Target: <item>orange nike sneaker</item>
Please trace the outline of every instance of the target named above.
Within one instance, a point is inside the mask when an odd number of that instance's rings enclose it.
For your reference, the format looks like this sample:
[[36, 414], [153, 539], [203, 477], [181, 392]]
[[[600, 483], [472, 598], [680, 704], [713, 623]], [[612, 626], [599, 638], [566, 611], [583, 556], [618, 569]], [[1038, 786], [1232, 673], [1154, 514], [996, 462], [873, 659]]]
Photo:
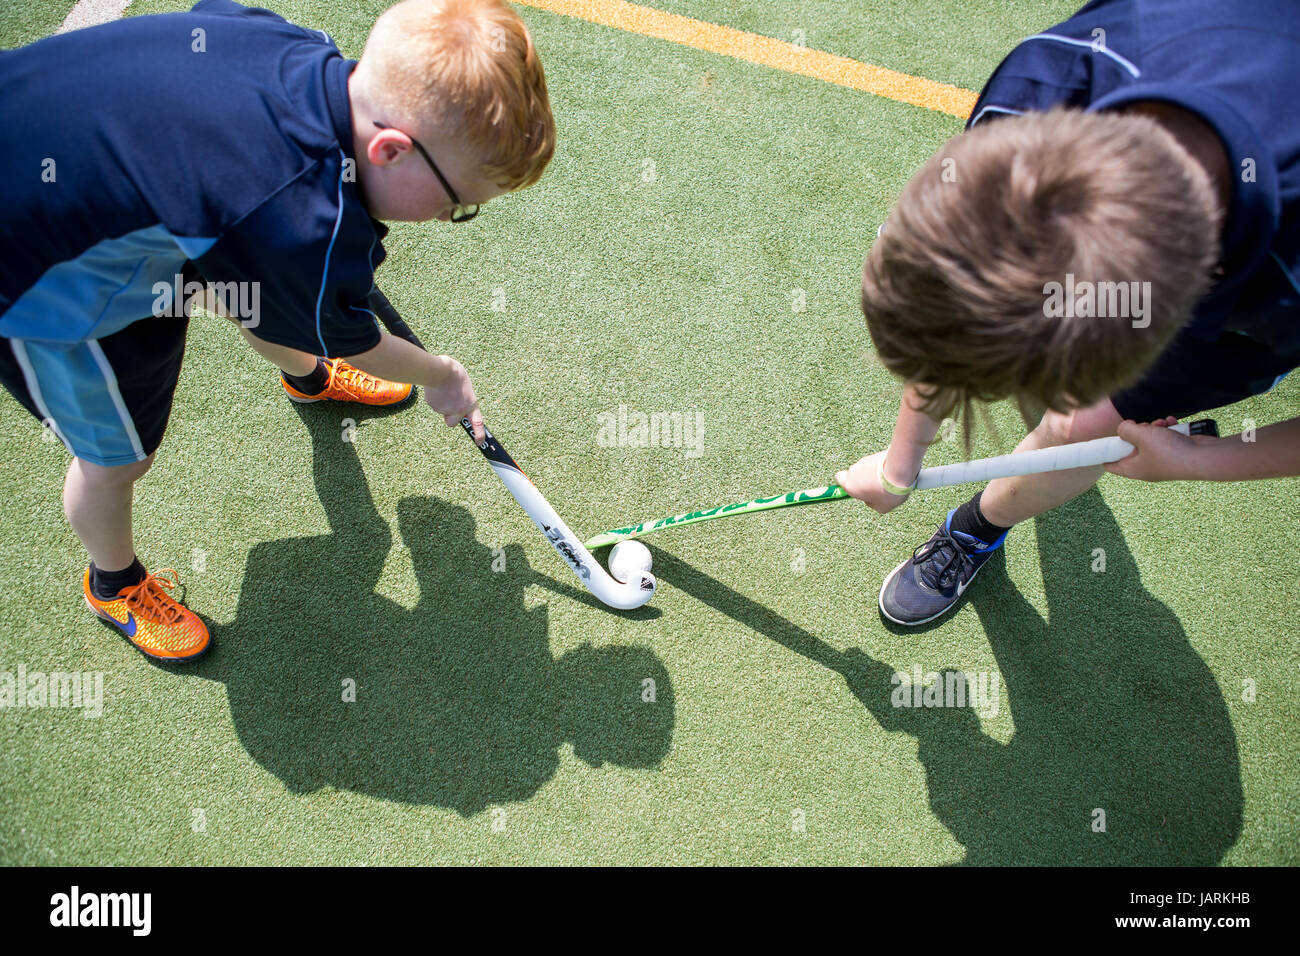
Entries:
[[149, 657], [175, 662], [190, 661], [202, 656], [210, 648], [211, 640], [209, 632], [202, 620], [167, 593], [179, 583], [176, 571], [169, 568], [147, 575], [139, 584], [123, 588], [114, 599], [99, 600], [91, 590], [89, 569], [84, 573], [83, 586], [85, 600], [95, 614], [115, 625], [138, 649]]
[[323, 359], [329, 371], [328, 382], [324, 390], [314, 395], [303, 393], [288, 382], [282, 374], [281, 381], [290, 399], [299, 403], [311, 403], [324, 400], [360, 403], [375, 406], [390, 406], [404, 401], [412, 394], [412, 385], [387, 381], [368, 374], [340, 359]]

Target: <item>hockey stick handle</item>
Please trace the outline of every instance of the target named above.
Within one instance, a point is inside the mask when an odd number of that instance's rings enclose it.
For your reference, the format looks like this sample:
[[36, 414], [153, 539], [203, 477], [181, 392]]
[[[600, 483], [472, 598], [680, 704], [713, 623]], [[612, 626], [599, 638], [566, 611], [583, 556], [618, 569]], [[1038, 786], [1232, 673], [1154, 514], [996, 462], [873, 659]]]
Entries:
[[[920, 490], [1099, 465], [1121, 460], [1133, 452], [1134, 446], [1117, 436], [1104, 438], [922, 469], [918, 475], [916, 487]], [[1211, 419], [1193, 423], [1180, 423], [1170, 429], [1185, 435], [1218, 432]]]

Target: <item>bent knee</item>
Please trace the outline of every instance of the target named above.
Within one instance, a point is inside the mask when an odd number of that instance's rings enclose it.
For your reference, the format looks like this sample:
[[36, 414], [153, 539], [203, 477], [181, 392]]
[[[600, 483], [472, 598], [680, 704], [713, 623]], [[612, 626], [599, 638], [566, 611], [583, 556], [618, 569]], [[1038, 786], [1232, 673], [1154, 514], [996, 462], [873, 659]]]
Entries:
[[149, 471], [154, 461], [156, 453], [152, 453], [141, 461], [115, 466], [103, 466], [80, 459], [75, 461], [87, 482], [100, 486], [121, 485], [135, 482]]
[[1050, 445], [1058, 445], [1114, 436], [1122, 419], [1108, 398], [1096, 404], [1073, 410], [1067, 413], [1061, 413], [1050, 410], [1045, 414], [1037, 429]]

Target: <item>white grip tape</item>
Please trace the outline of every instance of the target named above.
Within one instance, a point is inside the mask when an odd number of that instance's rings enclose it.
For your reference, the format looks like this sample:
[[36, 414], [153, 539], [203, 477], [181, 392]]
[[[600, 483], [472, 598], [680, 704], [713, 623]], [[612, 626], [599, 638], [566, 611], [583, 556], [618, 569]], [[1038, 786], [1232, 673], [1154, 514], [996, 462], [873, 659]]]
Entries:
[[[1093, 440], [923, 469], [918, 476], [916, 488], [924, 489], [987, 481], [995, 479], [1099, 465], [1120, 460], [1133, 452], [1133, 445], [1116, 436]], [[1172, 426], [1173, 430], [1185, 435], [1189, 434], [1189, 427], [1185, 422]]]

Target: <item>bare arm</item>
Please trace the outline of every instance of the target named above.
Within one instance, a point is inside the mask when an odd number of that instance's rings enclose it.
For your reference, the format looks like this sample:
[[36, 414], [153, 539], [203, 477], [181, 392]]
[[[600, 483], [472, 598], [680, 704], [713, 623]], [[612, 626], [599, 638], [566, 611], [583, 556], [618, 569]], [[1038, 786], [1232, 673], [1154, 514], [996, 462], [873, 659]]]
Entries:
[[1156, 425], [1140, 425], [1126, 421], [1119, 426], [1119, 436], [1135, 446], [1135, 451], [1126, 458], [1106, 466], [1107, 470], [1126, 477], [1149, 481], [1181, 480], [1240, 481], [1300, 476], [1300, 416], [1261, 428], [1247, 441], [1241, 435], [1218, 438], [1185, 436]]
[[[447, 355], [433, 355], [417, 346], [391, 334], [383, 333], [380, 342], [370, 350], [345, 358], [348, 363], [377, 378], [421, 386], [425, 389], [425, 400], [451, 426], [456, 426], [463, 417], [471, 420], [475, 441], [482, 442], [485, 437], [482, 418], [472, 384], [462, 364]], [[236, 323], [247, 342], [261, 355], [290, 375], [305, 375], [315, 367], [316, 355], [272, 343], [259, 338], [237, 318], [229, 314], [210, 288], [205, 291], [201, 306]]]
[[910, 485], [919, 471], [924, 456], [938, 429], [938, 424], [918, 408], [922, 400], [913, 384], [907, 383], [899, 408], [891, 443], [887, 449], [865, 457], [848, 469], [840, 471], [836, 476], [836, 482], [852, 495], [864, 501], [876, 510], [883, 514], [905, 501], [907, 497], [892, 494], [882, 488], [878, 479], [878, 470], [883, 460], [885, 479], [898, 486], [903, 487]]
[[434, 355], [401, 338], [385, 333], [375, 348], [346, 358], [349, 363], [374, 376], [390, 381], [407, 382], [425, 388], [425, 401], [442, 416], [449, 426], [454, 426], [464, 417], [472, 422], [476, 442], [484, 440], [483, 424], [475, 392], [467, 373], [461, 363], [447, 355]]
[[904, 486], [910, 484], [919, 472], [922, 461], [939, 428], [939, 424], [919, 409], [922, 399], [913, 384], [909, 383], [905, 389], [899, 410], [885, 465], [885, 477], [893, 483]]
[[451, 363], [456, 361], [445, 355], [434, 355], [390, 334], [384, 333], [376, 346], [369, 350], [346, 358], [347, 362], [378, 378], [398, 382], [406, 382], [427, 388], [438, 387], [451, 373]]

